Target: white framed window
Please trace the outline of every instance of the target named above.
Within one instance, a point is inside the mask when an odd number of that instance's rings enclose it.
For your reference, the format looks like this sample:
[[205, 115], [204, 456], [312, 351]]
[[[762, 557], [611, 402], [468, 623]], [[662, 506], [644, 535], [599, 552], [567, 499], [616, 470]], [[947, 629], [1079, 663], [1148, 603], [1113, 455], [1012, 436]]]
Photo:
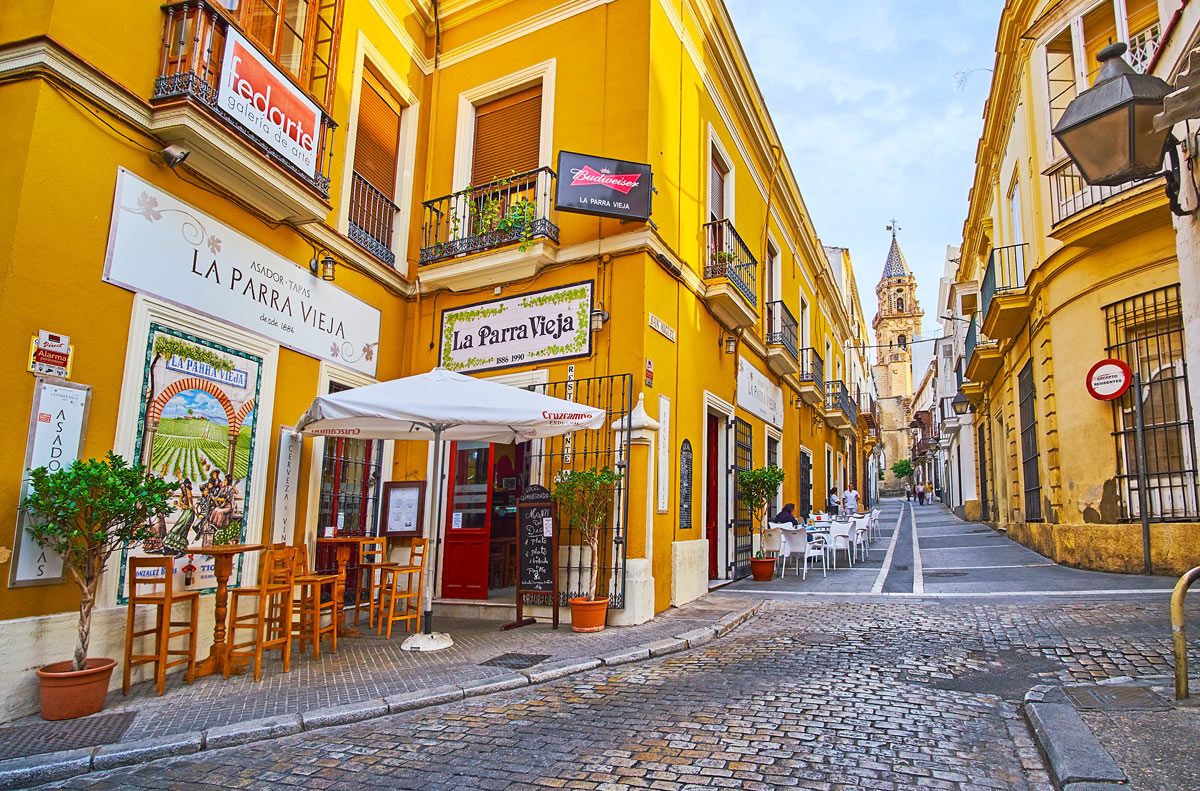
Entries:
[[1022, 205], [1019, 176], [1015, 172], [1007, 199], [1009, 219], [1010, 244], [1022, 244], [1025, 240], [1023, 226]]
[[[524, 105], [514, 110], [508, 108], [536, 96], [536, 113], [538, 134], [536, 167], [551, 167], [553, 163], [553, 129], [556, 59], [550, 59], [459, 93], [453, 180], [453, 191], [458, 192], [473, 184], [478, 151], [476, 135], [481, 108], [487, 110], [490, 104], [494, 111], [508, 109], [510, 115], [520, 114], [519, 122], [528, 123], [531, 107]], [[522, 161], [533, 162], [531, 151]], [[502, 163], [491, 167], [490, 174], [498, 167], [505, 167]], [[502, 100], [511, 100], [506, 106]]]
[[726, 219], [733, 223], [735, 214], [735, 173], [733, 161], [722, 144], [714, 126], [708, 125], [708, 147], [705, 166], [708, 177], [708, 197], [706, 215], [708, 222]]
[[806, 298], [802, 291], [799, 297], [798, 334], [799, 348], [807, 348], [810, 344], [809, 313], [809, 306]]
[[782, 284], [781, 257], [778, 246], [770, 236], [768, 236], [767, 252], [765, 294], [765, 301], [769, 303], [781, 299], [782, 293]]

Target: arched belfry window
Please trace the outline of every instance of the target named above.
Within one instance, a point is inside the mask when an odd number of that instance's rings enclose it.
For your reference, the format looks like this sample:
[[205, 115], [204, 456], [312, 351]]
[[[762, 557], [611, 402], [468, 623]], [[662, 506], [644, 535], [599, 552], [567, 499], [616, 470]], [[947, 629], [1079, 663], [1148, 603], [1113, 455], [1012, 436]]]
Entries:
[[904, 301], [902, 297], [898, 297], [896, 300], [896, 308], [898, 312], [904, 312]]
[[898, 344], [901, 349], [905, 349], [907, 341], [906, 337], [903, 333], [898, 336]]
[[680, 529], [689, 529], [692, 525], [692, 485], [693, 451], [689, 440], [685, 439], [681, 445], [680, 456], [680, 474], [679, 523]]

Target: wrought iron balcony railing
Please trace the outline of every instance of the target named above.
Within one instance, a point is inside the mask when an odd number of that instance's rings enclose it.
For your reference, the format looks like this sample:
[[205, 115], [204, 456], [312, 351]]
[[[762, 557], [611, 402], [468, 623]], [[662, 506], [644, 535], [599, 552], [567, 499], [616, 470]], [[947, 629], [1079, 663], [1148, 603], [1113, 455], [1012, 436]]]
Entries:
[[705, 224], [708, 260], [704, 270], [704, 279], [722, 278], [728, 280], [749, 303], [753, 307], [757, 307], [757, 276], [758, 262], [746, 246], [729, 220], [719, 220]]
[[823, 360], [816, 350], [810, 347], [806, 347], [799, 350], [797, 358], [800, 370], [797, 377], [800, 381], [813, 383], [823, 393], [825, 388], [824, 378]]
[[969, 362], [979, 338], [978, 326], [978, 314], [973, 314], [967, 332], [965, 342], [965, 359]]
[[767, 303], [767, 313], [766, 344], [771, 345], [782, 345], [790, 352], [793, 357], [798, 359], [798, 350], [797, 341], [798, 325], [796, 320], [782, 301], [777, 300]]
[[1045, 172], [1050, 184], [1052, 224], [1057, 224], [1092, 206], [1103, 202], [1113, 196], [1145, 183], [1157, 176], [1116, 186], [1089, 186], [1069, 159]]
[[826, 411], [831, 411], [836, 409], [842, 411], [852, 425], [857, 424], [857, 407], [845, 384], [840, 381], [825, 382]]
[[394, 221], [399, 209], [396, 205], [355, 171], [352, 175], [352, 187], [349, 211], [349, 237], [362, 246], [383, 262], [394, 267], [396, 257], [392, 247]]
[[992, 249], [980, 290], [981, 312], [986, 315], [990, 303], [995, 294], [1017, 289], [1024, 288], [1026, 279], [1025, 256], [1028, 244], [1023, 243]]
[[550, 167], [543, 167], [423, 202], [422, 241], [419, 264], [425, 265], [467, 254], [477, 253], [516, 243], [527, 244], [542, 238], [557, 242], [559, 237], [554, 199], [557, 175]]
[[222, 6], [203, 0], [175, 2], [163, 6], [164, 20], [160, 74], [156, 79], [151, 99], [152, 103], [159, 104], [181, 99], [196, 102], [218, 117], [264, 156], [316, 191], [323, 199], [328, 200], [332, 154], [332, 137], [337, 125], [324, 109], [320, 109], [321, 127], [313, 132], [317, 149], [314, 173], [310, 175], [274, 149], [223, 109], [218, 100], [219, 78], [225, 50], [226, 33], [234, 24]]

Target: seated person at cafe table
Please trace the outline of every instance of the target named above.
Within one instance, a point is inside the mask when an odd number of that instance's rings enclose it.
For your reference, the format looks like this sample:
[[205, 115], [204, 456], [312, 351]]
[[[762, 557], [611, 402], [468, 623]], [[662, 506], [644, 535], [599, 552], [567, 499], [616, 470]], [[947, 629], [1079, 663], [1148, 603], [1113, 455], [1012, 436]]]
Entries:
[[[803, 526], [794, 513], [795, 503], [789, 503], [784, 505], [781, 511], [770, 521], [777, 524], [790, 524], [798, 528]], [[812, 541], [812, 535], [806, 532], [806, 539]]]

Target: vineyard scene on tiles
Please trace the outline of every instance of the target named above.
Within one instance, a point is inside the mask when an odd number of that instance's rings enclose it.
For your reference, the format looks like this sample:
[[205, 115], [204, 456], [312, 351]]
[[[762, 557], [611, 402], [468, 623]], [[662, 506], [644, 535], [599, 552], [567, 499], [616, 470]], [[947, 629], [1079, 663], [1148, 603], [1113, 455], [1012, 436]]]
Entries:
[[[143, 403], [140, 408], [140, 434], [137, 438], [138, 458], [152, 474], [180, 485], [174, 501], [175, 511], [153, 526], [153, 535], [123, 554], [122, 576], [129, 553], [175, 557], [175, 585], [182, 590], [210, 590], [216, 585], [211, 558], [188, 549], [246, 541], [245, 524], [250, 492], [261, 362], [256, 356], [159, 325], [152, 325], [147, 345]], [[123, 579], [120, 590], [127, 590]]]

